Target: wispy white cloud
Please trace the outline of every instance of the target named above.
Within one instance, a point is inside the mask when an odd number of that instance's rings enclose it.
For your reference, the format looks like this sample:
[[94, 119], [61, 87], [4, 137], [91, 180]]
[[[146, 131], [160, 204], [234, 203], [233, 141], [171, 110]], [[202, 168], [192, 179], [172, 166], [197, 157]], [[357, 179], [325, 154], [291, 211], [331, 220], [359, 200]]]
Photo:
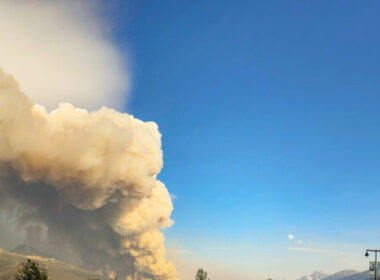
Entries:
[[224, 251], [230, 249], [227, 247], [212, 247], [208, 248], [209, 250]]
[[293, 241], [293, 242], [298, 244], [302, 244], [304, 242], [301, 240], [297, 240], [295, 236], [296, 235], [290, 234], [288, 234], [287, 238], [289, 239], [287, 240]]
[[289, 247], [288, 249], [292, 251], [304, 252], [313, 253], [319, 253], [336, 254], [345, 254], [345, 253], [333, 250], [325, 249], [312, 248], [298, 247]]

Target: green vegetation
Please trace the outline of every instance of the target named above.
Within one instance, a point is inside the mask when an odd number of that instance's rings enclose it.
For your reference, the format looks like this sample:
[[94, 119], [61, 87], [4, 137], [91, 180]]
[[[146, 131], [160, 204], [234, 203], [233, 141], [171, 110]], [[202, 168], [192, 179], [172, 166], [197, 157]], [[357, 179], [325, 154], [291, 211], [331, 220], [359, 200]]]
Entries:
[[207, 278], [207, 272], [200, 268], [200, 270], [199, 268], [196, 274], [195, 280], [209, 280], [209, 278]]
[[24, 256], [18, 253], [11, 253], [4, 250], [0, 249], [0, 280], [11, 280], [15, 279], [15, 275], [17, 274], [17, 270], [21, 262], [25, 262], [29, 259], [37, 261], [42, 265], [40, 266], [46, 267], [48, 270], [49, 277], [54, 280], [76, 280], [97, 279], [104, 280], [109, 278], [104, 278], [100, 272], [89, 271], [72, 265], [66, 264], [55, 259], [50, 258], [46, 258], [35, 256]]
[[15, 280], [47, 280], [49, 279], [47, 269], [43, 267], [41, 267], [39, 263], [33, 260], [29, 259], [28, 258], [26, 262], [22, 262], [20, 266], [21, 266], [18, 270], [16, 276], [15, 275]]

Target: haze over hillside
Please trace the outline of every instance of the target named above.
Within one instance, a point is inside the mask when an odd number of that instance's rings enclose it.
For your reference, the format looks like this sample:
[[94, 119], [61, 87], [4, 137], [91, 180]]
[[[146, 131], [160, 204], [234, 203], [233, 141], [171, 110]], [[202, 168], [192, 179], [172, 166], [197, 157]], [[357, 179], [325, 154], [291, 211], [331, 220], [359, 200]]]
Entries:
[[49, 276], [55, 280], [76, 280], [99, 279], [105, 279], [100, 272], [95, 272], [86, 270], [72, 265], [66, 264], [60, 261], [53, 258], [49, 258], [43, 257], [36, 255], [36, 252], [43, 253], [34, 248], [24, 245], [20, 245], [10, 252], [4, 250], [0, 248], [0, 280], [6, 280], [13, 279], [14, 276], [20, 263], [27, 260], [28, 258], [33, 259], [37, 261], [48, 269]]
[[[7, 280], [12, 279], [20, 262], [24, 261], [28, 258], [34, 259], [47, 268], [52, 279], [57, 280], [79, 280], [98, 279], [109, 280], [108, 278], [104, 278], [100, 271], [96, 272], [87, 270], [62, 262], [61, 261], [50, 257], [45, 253], [37, 249], [27, 245], [22, 244], [10, 251], [7, 251], [0, 248], [0, 280]], [[321, 271], [316, 271], [309, 275], [303, 276], [296, 280], [368, 280], [370, 276], [369, 271], [360, 272], [353, 270], [344, 270], [332, 274], [328, 274]]]

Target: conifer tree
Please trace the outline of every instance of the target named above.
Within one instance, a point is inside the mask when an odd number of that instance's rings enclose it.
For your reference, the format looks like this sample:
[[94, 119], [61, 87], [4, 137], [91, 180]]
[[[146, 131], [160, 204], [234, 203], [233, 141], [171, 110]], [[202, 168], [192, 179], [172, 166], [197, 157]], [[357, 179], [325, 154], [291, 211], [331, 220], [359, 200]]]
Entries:
[[209, 278], [207, 278], [207, 272], [200, 268], [200, 270], [199, 268], [196, 274], [195, 280], [209, 280]]
[[19, 268], [15, 277], [15, 280], [48, 280], [48, 273], [46, 269], [46, 268], [40, 266], [39, 263], [33, 260], [29, 259], [26, 260], [28, 261], [20, 263], [20, 268]]

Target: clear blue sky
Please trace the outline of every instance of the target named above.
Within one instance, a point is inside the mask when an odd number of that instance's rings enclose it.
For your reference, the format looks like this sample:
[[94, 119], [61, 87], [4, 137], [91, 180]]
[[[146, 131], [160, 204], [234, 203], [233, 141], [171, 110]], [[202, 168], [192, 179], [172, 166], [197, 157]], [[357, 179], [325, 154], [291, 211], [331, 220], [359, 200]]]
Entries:
[[[253, 275], [291, 279], [302, 273], [320, 269], [330, 272], [346, 268], [366, 269], [366, 261], [362, 256], [366, 246], [378, 247], [380, 243], [379, 205], [380, 189], [380, 50], [380, 1], [180, 1], [115, 1], [104, 10], [113, 23], [115, 41], [130, 57], [132, 80], [131, 96], [125, 110], [139, 118], [157, 122], [163, 135], [164, 165], [160, 178], [177, 197], [173, 214], [176, 224], [166, 232], [168, 244], [176, 243], [183, 250], [191, 251], [186, 258], [211, 260], [218, 264], [227, 264]], [[311, 249], [315, 252], [302, 252], [289, 249], [294, 247]], [[288, 233], [297, 236], [292, 240], [287, 239]]]

